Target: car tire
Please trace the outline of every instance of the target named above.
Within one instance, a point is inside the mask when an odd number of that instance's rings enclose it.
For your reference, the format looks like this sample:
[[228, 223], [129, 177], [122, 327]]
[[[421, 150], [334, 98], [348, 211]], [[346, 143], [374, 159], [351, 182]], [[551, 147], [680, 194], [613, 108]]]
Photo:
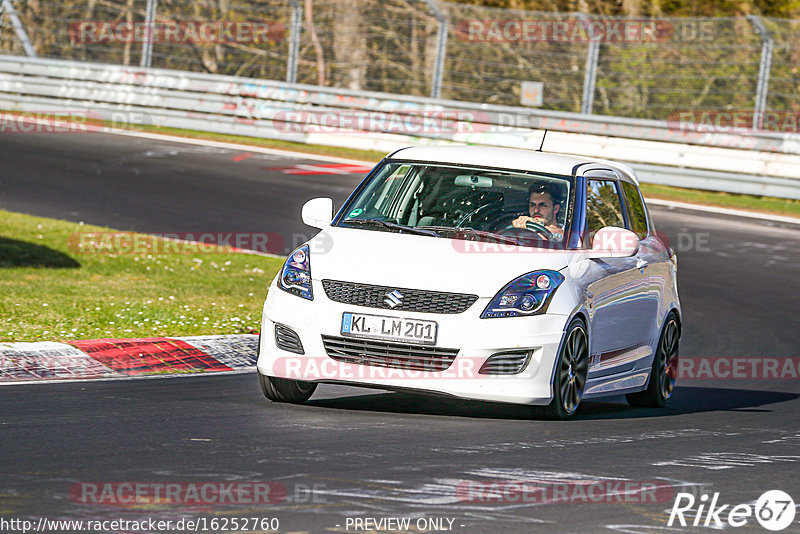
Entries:
[[638, 407], [664, 407], [671, 396], [674, 388], [677, 371], [680, 331], [680, 327], [675, 313], [670, 313], [665, 322], [658, 344], [651, 370], [650, 378], [647, 388], [640, 392], [626, 395], [626, 399], [630, 405]]
[[553, 379], [553, 398], [551, 402], [544, 410], [544, 415], [548, 418], [562, 420], [570, 418], [576, 411], [582, 398], [588, 373], [589, 355], [588, 335], [585, 324], [581, 318], [575, 318], [569, 323], [558, 356]]
[[272, 401], [299, 404], [306, 402], [313, 394], [317, 386], [316, 383], [267, 376], [263, 375], [259, 372], [258, 377], [261, 389], [266, 398]]

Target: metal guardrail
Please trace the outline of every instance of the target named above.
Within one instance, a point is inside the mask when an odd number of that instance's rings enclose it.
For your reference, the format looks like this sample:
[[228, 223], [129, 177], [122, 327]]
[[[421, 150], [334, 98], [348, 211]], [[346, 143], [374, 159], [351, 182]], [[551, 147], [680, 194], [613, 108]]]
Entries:
[[[302, 104], [340, 109], [407, 113], [441, 110], [474, 111], [481, 113], [478, 119], [488, 124], [501, 125], [513, 120], [524, 128], [535, 130], [550, 130], [697, 145], [800, 154], [800, 135], [771, 133], [756, 133], [748, 135], [675, 130], [667, 121], [626, 118], [542, 110], [521, 107], [493, 105], [392, 94], [358, 91], [257, 79], [161, 69], [143, 69], [126, 66], [0, 55], [0, 71], [4, 76], [1, 80], [31, 83], [34, 77], [53, 81], [70, 80], [68, 87], [77, 89], [81, 81], [118, 85], [123, 94], [135, 87], [187, 92], [196, 100], [196, 93], [222, 94], [230, 99], [237, 97], [275, 103]], [[221, 110], [226, 114], [245, 114], [243, 109], [227, 109]], [[270, 113], [270, 106], [254, 110]], [[283, 111], [295, 110], [295, 107], [284, 107]], [[14, 73], [24, 78], [12, 79]]]
[[[273, 81], [169, 70], [7, 56], [0, 56], [0, 109], [28, 111], [89, 111], [107, 120], [129, 122], [134, 115], [147, 124], [285, 140], [388, 151], [411, 144], [468, 143], [534, 148], [540, 143], [543, 127], [551, 131], [544, 146], [547, 150], [627, 161], [639, 172], [642, 181], [714, 190], [800, 199], [800, 142], [789, 135], [766, 134], [748, 136], [676, 131], [665, 122], [537, 110], [380, 93], [369, 93]], [[367, 118], [356, 131], [310, 127], [306, 118], [322, 116]], [[444, 117], [456, 117], [447, 128], [425, 128], [426, 123], [442, 124]], [[401, 118], [402, 128], [391, 127], [390, 118]]]
[[[484, 2], [454, 2], [442, 0], [239, 0], [192, 2], [165, 0], [120, 0], [48, 2], [37, 0], [0, 0], [0, 11], [12, 3], [18, 16], [9, 11], [0, 17], [0, 53], [224, 74], [345, 88], [415, 95], [564, 111], [665, 120], [685, 111], [708, 110], [712, 113], [736, 110], [758, 126], [762, 112], [796, 114], [800, 108], [795, 54], [799, 43], [798, 20], [755, 16], [711, 17], [639, 16], [635, 2], [618, 10], [631, 16], [492, 8]], [[224, 37], [212, 29], [258, 21], [269, 26], [268, 34], [226, 31]], [[767, 129], [798, 128], [767, 120]]]

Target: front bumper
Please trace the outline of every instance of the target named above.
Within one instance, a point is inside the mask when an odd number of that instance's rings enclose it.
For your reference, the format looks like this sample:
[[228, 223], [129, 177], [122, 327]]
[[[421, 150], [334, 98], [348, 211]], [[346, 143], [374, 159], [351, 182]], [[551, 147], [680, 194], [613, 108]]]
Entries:
[[[547, 405], [552, 398], [552, 375], [558, 351], [568, 319], [566, 315], [547, 314], [538, 316], [514, 318], [480, 319], [480, 314], [488, 303], [489, 298], [480, 298], [465, 312], [458, 314], [419, 313], [371, 308], [337, 303], [328, 299], [320, 282], [313, 280], [314, 301], [310, 301], [284, 292], [273, 282], [264, 306], [257, 368], [262, 375], [324, 383], [341, 383], [404, 390], [415, 390], [479, 400], [525, 404]], [[437, 347], [459, 349], [455, 359], [446, 371], [436, 372], [371, 366], [337, 361], [327, 355], [322, 339], [323, 335], [341, 337], [342, 312], [350, 312], [437, 321], [438, 325]], [[521, 349], [531, 350], [531, 360], [518, 375], [489, 375], [477, 373], [481, 366], [493, 353]], [[275, 342], [275, 322], [287, 326], [299, 335], [304, 351], [302, 355], [280, 349]]]

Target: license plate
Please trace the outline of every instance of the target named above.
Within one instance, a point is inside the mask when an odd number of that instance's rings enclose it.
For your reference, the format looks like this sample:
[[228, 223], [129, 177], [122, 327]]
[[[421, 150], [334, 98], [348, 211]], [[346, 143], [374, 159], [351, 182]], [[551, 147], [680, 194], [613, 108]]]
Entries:
[[438, 325], [435, 321], [422, 320], [344, 312], [342, 318], [341, 334], [347, 336], [425, 344], [436, 344]]

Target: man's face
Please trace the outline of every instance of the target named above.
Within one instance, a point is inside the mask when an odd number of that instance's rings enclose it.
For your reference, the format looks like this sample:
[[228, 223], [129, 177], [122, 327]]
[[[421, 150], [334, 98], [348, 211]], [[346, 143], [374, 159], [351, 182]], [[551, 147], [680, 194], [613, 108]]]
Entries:
[[555, 217], [559, 210], [560, 205], [554, 204], [549, 193], [531, 193], [529, 201], [529, 212], [531, 217], [544, 219], [546, 225], [551, 225], [555, 223]]

